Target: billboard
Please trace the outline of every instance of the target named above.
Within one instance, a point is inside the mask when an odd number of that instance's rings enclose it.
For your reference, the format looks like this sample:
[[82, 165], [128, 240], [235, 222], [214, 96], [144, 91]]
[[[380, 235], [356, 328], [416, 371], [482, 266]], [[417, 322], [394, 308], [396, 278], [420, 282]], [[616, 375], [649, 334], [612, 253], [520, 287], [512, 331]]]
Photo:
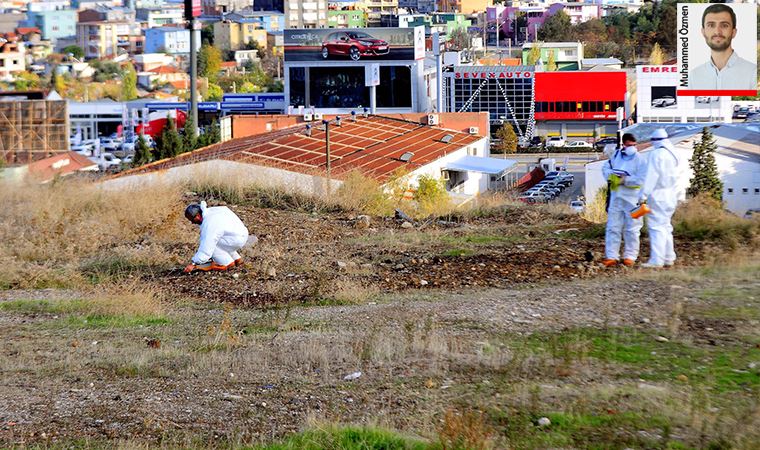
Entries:
[[184, 0], [184, 17], [186, 20], [190, 20], [196, 17], [199, 17], [202, 13], [202, 4], [201, 0]]
[[680, 78], [679, 67], [675, 65], [640, 65], [636, 67], [637, 87], [637, 122], [661, 122], [665, 121], [680, 122], [684, 121], [709, 122], [730, 120], [730, 97], [726, 96], [703, 95], [697, 96], [681, 96], [677, 95]]
[[680, 96], [757, 96], [757, 55], [756, 50], [757, 38], [757, 5], [746, 3], [683, 4], [679, 3], [677, 7], [677, 59], [679, 78], [677, 93]]
[[284, 29], [284, 60], [288, 62], [309, 61], [357, 62], [362, 61], [410, 61], [424, 58], [424, 27], [420, 26], [413, 28], [373, 28], [351, 29]]

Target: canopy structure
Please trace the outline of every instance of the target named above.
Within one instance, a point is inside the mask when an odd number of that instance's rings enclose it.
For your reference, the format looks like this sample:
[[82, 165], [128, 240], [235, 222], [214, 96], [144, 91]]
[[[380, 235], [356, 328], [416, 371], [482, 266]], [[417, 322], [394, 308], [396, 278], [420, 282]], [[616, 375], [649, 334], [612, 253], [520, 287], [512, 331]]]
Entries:
[[476, 172], [485, 173], [491, 175], [499, 175], [504, 173], [515, 167], [517, 162], [513, 160], [493, 158], [491, 157], [480, 157], [467, 155], [453, 161], [448, 162], [442, 167], [446, 170], [468, 172]]

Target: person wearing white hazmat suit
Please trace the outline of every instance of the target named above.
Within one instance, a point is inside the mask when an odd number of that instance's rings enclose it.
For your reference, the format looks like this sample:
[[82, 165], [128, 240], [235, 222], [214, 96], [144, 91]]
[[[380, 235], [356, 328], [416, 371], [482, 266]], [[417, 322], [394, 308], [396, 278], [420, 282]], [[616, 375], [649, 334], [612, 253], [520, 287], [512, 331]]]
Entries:
[[254, 235], [249, 238], [248, 230], [238, 216], [228, 208], [224, 206], [207, 208], [205, 201], [198, 204], [190, 204], [185, 211], [185, 217], [193, 223], [200, 226], [200, 245], [192, 260], [191, 264], [185, 267], [184, 272], [188, 273], [195, 270], [206, 271], [223, 271], [242, 264], [242, 259], [238, 251], [248, 243], [253, 243], [257, 240]]
[[605, 258], [602, 263], [606, 267], [612, 267], [620, 263], [620, 254], [621, 238], [624, 238], [623, 265], [630, 267], [634, 265], [639, 253], [639, 237], [643, 222], [642, 218], [635, 219], [631, 217], [630, 213], [637, 203], [646, 168], [645, 158], [637, 151], [635, 138], [631, 133], [627, 133], [622, 136], [623, 148], [616, 151], [603, 166], [602, 171], [609, 184], [608, 201], [608, 215], [605, 238]]
[[678, 190], [677, 185], [681, 164], [680, 160], [673, 145], [668, 138], [667, 132], [660, 127], [654, 131], [651, 138], [653, 148], [649, 153], [647, 161], [647, 168], [644, 183], [641, 189], [639, 203], [646, 203], [651, 211], [648, 215], [647, 224], [649, 232], [651, 250], [649, 260], [641, 267], [652, 268], [659, 268], [673, 265], [676, 259], [673, 240], [671, 219], [676, 209], [678, 198]]

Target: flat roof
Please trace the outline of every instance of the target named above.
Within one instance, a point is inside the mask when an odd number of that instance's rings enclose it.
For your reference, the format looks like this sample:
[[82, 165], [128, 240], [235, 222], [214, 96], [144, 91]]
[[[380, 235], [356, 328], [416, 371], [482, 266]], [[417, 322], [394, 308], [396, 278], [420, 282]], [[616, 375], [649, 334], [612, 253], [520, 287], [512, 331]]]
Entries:
[[500, 174], [516, 166], [517, 162], [513, 160], [488, 157], [482, 157], [466, 155], [453, 161], [448, 162], [444, 165], [444, 169], [459, 171], [479, 172], [494, 175]]
[[[342, 124], [339, 128], [333, 121], [329, 129], [331, 176], [339, 180], [353, 170], [357, 170], [381, 182], [389, 180], [397, 169], [405, 168], [411, 171], [485, 138], [479, 136], [398, 119], [376, 116], [364, 117], [358, 114], [356, 123], [348, 116], [342, 116]], [[157, 171], [208, 160], [220, 159], [279, 168], [290, 171], [308, 174], [322, 174], [326, 170], [325, 131], [320, 122], [313, 122], [310, 136], [306, 135], [305, 124], [267, 133], [232, 140], [123, 172], [116, 177]], [[406, 163], [399, 158], [408, 151], [414, 154]], [[451, 136], [447, 143], [442, 139], [447, 135]]]

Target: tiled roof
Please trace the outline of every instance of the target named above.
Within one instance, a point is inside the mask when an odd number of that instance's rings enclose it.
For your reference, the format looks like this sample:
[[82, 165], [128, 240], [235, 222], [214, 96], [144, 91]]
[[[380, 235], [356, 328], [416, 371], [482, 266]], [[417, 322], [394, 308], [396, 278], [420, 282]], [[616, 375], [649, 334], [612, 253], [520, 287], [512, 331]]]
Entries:
[[171, 66], [164, 65], [148, 70], [145, 71], [157, 74], [170, 74], [177, 73], [180, 71], [176, 68]]
[[[357, 170], [382, 182], [388, 180], [397, 169], [404, 168], [414, 170], [477, 141], [482, 137], [464, 133], [381, 116], [371, 116], [366, 119], [360, 116], [356, 122], [346, 117], [339, 128], [332, 122], [329, 129], [331, 176], [339, 179], [352, 170]], [[316, 121], [309, 137], [305, 133], [305, 127], [301, 125], [273, 132], [236, 139], [211, 146], [125, 172], [117, 176], [152, 172], [214, 159], [221, 159], [280, 168], [291, 171], [309, 174], [321, 173], [326, 171], [325, 132]], [[405, 152], [413, 152], [410, 162], [404, 162], [399, 159]], [[451, 136], [448, 143], [441, 140], [447, 135]]]
[[78, 171], [97, 170], [97, 164], [93, 162], [86, 157], [74, 152], [71, 151], [40, 160], [29, 164], [29, 173], [38, 180], [44, 182], [51, 180], [56, 176], [64, 176]]

